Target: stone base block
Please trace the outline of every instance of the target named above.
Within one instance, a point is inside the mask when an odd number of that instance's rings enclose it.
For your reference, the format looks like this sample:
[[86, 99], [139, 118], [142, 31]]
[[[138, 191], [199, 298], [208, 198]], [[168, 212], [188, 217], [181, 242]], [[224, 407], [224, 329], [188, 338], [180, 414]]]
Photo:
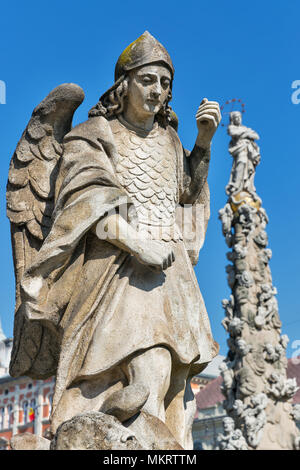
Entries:
[[22, 434], [14, 435], [10, 441], [10, 445], [13, 450], [49, 450], [51, 441], [40, 436], [26, 432]]

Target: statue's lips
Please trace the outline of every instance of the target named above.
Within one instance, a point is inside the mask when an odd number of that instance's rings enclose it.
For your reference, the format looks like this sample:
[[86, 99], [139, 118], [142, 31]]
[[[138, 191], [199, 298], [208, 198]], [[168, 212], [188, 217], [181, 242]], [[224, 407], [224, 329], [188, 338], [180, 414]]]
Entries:
[[159, 104], [159, 100], [149, 99], [148, 98], [147, 103], [154, 105], [158, 105]]

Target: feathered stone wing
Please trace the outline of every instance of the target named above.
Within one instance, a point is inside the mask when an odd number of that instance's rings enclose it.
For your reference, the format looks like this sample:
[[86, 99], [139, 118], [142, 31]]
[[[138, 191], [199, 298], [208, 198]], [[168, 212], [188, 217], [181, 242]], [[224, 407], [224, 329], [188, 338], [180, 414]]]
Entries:
[[30, 266], [51, 228], [51, 217], [54, 206], [55, 181], [57, 175], [59, 160], [62, 153], [62, 141], [64, 137], [71, 129], [73, 114], [84, 98], [83, 90], [77, 85], [73, 84], [62, 84], [53, 90], [34, 110], [31, 118], [18, 144], [10, 164], [7, 188], [7, 214], [11, 224], [12, 244], [16, 283], [16, 302], [14, 328], [14, 342], [10, 367], [11, 376], [27, 375], [38, 378], [42, 378], [52, 375], [55, 370], [57, 357], [57, 341], [54, 334], [36, 322], [30, 322], [23, 316], [20, 294], [20, 281], [25, 270]]

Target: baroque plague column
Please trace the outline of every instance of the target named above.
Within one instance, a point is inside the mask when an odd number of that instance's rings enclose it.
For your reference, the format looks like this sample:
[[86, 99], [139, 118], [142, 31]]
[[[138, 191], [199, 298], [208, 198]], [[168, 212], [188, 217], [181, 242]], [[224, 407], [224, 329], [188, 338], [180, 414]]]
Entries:
[[228, 283], [232, 291], [229, 300], [221, 301], [226, 315], [222, 323], [229, 336], [228, 342], [229, 350], [226, 362], [221, 367], [223, 382], [222, 390], [226, 398], [224, 404], [228, 415], [233, 420], [237, 429], [220, 437], [220, 449], [237, 449], [239, 440], [235, 442], [235, 431], [242, 430], [249, 449], [299, 449], [299, 434], [292, 414], [292, 398], [298, 389], [295, 379], [287, 379], [286, 372], [287, 365], [286, 348], [289, 341], [287, 335], [281, 335], [281, 324], [276, 297], [277, 289], [273, 286], [269, 263], [272, 253], [268, 246], [266, 228], [268, 218], [254, 187], [255, 169], [260, 160], [260, 151], [255, 141], [260, 138], [257, 133], [242, 125], [241, 112], [231, 112], [228, 133], [231, 137], [229, 151], [233, 158], [233, 164], [229, 183], [226, 188], [228, 199], [227, 204], [219, 213], [226, 242], [231, 251], [226, 254], [231, 263], [226, 268]]

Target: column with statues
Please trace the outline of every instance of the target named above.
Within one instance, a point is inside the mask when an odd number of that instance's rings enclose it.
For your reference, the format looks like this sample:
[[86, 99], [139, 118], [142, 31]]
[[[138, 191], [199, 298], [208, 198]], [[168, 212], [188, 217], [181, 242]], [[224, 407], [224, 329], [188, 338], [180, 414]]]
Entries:
[[[299, 449], [299, 433], [292, 415], [292, 399], [298, 388], [295, 379], [288, 379], [286, 373], [287, 368], [286, 349], [288, 342], [288, 336], [281, 333], [281, 325], [276, 297], [277, 289], [273, 286], [269, 263], [272, 253], [268, 245], [268, 237], [266, 231], [268, 217], [256, 192], [254, 181], [256, 167], [260, 161], [260, 150], [256, 142], [260, 138], [256, 132], [242, 124], [242, 116], [239, 111], [230, 112], [228, 132], [231, 138], [229, 151], [233, 158], [233, 164], [229, 182], [225, 189], [229, 199], [219, 214], [222, 224], [223, 235], [230, 250], [226, 255], [230, 263], [226, 267], [228, 283], [232, 292], [230, 298], [222, 301], [225, 315], [222, 323], [229, 336], [228, 341], [229, 350], [226, 361], [220, 367], [223, 378], [222, 391], [226, 398], [224, 404], [227, 413], [234, 421], [232, 428], [242, 432], [249, 449]], [[220, 449], [227, 449], [228, 437], [220, 436]]]

